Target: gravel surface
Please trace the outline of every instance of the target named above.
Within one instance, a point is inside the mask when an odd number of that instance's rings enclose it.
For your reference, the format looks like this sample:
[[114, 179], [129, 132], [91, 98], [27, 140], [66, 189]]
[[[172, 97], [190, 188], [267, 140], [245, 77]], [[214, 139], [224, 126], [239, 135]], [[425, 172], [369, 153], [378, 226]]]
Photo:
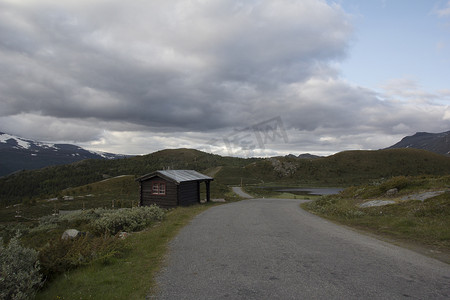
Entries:
[[422, 299], [450, 299], [450, 265], [438, 261], [336, 225], [306, 212], [299, 207], [301, 200], [252, 199], [211, 208], [193, 219], [170, 244], [170, 249], [166, 264], [157, 278], [159, 293], [148, 298], [167, 299], [401, 299], [405, 298]]
[[241, 187], [232, 187], [233, 192], [244, 198], [249, 198], [247, 199], [253, 198], [254, 198], [254, 197], [250, 195], [243, 191]]

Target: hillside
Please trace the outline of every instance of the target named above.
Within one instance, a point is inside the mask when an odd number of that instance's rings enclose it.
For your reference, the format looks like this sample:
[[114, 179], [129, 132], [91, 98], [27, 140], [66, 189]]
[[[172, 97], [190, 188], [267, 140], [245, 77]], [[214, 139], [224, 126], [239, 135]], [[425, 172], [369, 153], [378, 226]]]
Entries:
[[387, 149], [404, 148], [411, 148], [427, 150], [436, 153], [446, 155], [450, 155], [450, 131], [440, 133], [436, 133], [418, 132], [414, 135], [405, 137], [399, 142], [387, 148]]
[[31, 198], [50, 198], [58, 196], [60, 191], [67, 188], [80, 186], [95, 182], [112, 177], [127, 174], [139, 176], [161, 169], [194, 169], [198, 171], [206, 171], [211, 168], [221, 166], [242, 167], [259, 159], [246, 159], [220, 156], [206, 153], [191, 149], [183, 149], [169, 150], [171, 149], [157, 152], [147, 155], [114, 160], [84, 160], [67, 165], [48, 167], [38, 170], [21, 171], [6, 177], [0, 178], [0, 205], [7, 205], [27, 201]]
[[74, 145], [68, 144], [53, 144], [30, 140], [0, 132], [0, 177], [7, 175], [20, 170], [28, 170], [37, 169], [49, 166], [67, 164], [87, 159], [114, 159], [128, 157], [125, 155], [90, 151]]
[[287, 157], [279, 157], [267, 159], [247, 165], [244, 169], [240, 169], [229, 167], [223, 168], [216, 176], [234, 184], [239, 184], [242, 176], [244, 184], [258, 184], [277, 183], [293, 185], [349, 185], [365, 183], [371, 180], [376, 180], [380, 178], [388, 178], [399, 175], [410, 176], [431, 174], [436, 175], [445, 175], [450, 174], [450, 158], [427, 151], [415, 149], [387, 149], [389, 150], [365, 151], [346, 151], [327, 157], [310, 160]]
[[257, 158], [246, 159], [233, 157], [224, 157], [190, 149], [175, 149], [159, 151], [148, 155], [116, 160], [86, 160], [68, 165], [51, 167], [32, 171], [23, 171], [0, 179], [0, 201], [3, 206], [39, 198], [49, 198], [57, 196], [63, 189], [80, 186], [99, 181], [108, 178], [126, 174], [138, 176], [160, 169], [192, 169], [202, 172], [215, 172], [215, 182], [222, 185], [238, 184], [260, 184], [321, 185], [351, 185], [364, 183], [368, 181], [400, 175], [410, 176], [417, 175], [450, 175], [450, 158], [427, 151], [414, 149], [395, 149], [372, 151], [346, 151], [328, 157], [311, 160], [286, 157], [269, 158], [265, 159]]

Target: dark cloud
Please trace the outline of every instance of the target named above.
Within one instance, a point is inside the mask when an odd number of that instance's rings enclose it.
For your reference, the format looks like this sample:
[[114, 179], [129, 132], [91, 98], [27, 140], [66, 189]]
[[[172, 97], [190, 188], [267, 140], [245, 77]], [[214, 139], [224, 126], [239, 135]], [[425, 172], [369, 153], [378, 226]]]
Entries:
[[186, 127], [198, 130], [204, 127], [217, 128], [240, 122], [234, 115], [252, 109], [267, 93], [283, 84], [308, 79], [326, 61], [343, 57], [350, 29], [343, 12], [322, 2], [308, 1], [301, 3], [287, 1], [274, 3], [270, 1], [235, 3], [221, 1], [211, 4], [177, 1], [169, 3], [140, 3], [125, 4], [119, 1], [90, 3], [82, 1], [78, 4], [69, 1], [66, 6], [49, 1], [42, 3], [25, 5], [3, 4], [4, 14], [12, 16], [1, 21], [3, 76], [2, 97], [9, 99], [2, 114], [38, 112], [55, 117], [96, 118], [103, 120], [121, 120], [154, 126]]
[[[328, 132], [338, 136], [351, 135], [361, 130], [371, 133], [389, 133], [416, 128], [430, 123], [430, 117], [444, 120], [431, 129], [439, 129], [450, 124], [437, 110], [417, 116], [417, 108], [382, 97], [372, 91], [353, 86], [339, 79], [339, 72], [332, 63], [345, 58], [352, 35], [350, 17], [339, 7], [320, 0], [294, 1], [142, 1], [43, 1], [0, 1], [0, 128], [12, 128], [11, 121], [16, 122], [15, 133], [34, 131], [34, 136], [53, 136], [55, 140], [77, 140], [86, 142], [102, 138], [119, 139], [111, 131], [136, 132], [136, 136], [159, 134], [168, 146], [167, 134], [184, 132], [187, 144], [199, 144], [201, 137], [191, 137], [190, 132], [202, 133], [204, 139], [220, 136], [233, 128], [242, 128], [275, 116], [281, 116], [291, 134]], [[29, 120], [41, 125], [39, 130], [32, 126]], [[44, 133], [47, 121], [52, 131]], [[327, 142], [314, 139], [318, 144]]]

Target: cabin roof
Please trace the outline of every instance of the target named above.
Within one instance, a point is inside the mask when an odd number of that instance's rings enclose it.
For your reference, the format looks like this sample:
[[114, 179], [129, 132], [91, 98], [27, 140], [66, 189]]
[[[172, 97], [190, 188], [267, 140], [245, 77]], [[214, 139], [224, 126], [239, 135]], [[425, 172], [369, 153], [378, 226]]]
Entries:
[[174, 181], [178, 184], [182, 182], [193, 181], [212, 181], [213, 178], [205, 175], [193, 170], [160, 170], [152, 173], [147, 174], [135, 180], [138, 181], [144, 181], [151, 178], [156, 176], [160, 176], [166, 179]]

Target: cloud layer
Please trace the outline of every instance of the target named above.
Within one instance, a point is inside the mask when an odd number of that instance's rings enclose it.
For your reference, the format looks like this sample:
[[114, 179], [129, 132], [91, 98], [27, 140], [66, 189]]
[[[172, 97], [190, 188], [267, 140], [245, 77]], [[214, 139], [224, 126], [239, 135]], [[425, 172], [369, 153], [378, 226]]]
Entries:
[[[74, 141], [106, 150], [128, 153], [144, 153], [161, 148], [182, 146], [197, 147], [211, 138], [220, 137], [237, 128], [242, 128], [279, 115], [291, 137], [289, 145], [275, 146], [272, 152], [312, 150], [333, 152], [351, 147], [372, 147], [370, 140], [377, 135], [400, 135], [418, 130], [443, 131], [450, 127], [449, 108], [442, 103], [442, 99], [448, 99], [448, 93], [421, 94], [417, 87], [391, 82], [386, 85], [386, 93], [381, 95], [364, 88], [352, 85], [340, 78], [335, 63], [345, 59], [353, 36], [351, 17], [337, 5], [315, 0], [295, 1], [120, 1], [0, 1], [0, 128], [5, 131], [37, 139]], [[358, 138], [350, 144], [347, 137]]]

